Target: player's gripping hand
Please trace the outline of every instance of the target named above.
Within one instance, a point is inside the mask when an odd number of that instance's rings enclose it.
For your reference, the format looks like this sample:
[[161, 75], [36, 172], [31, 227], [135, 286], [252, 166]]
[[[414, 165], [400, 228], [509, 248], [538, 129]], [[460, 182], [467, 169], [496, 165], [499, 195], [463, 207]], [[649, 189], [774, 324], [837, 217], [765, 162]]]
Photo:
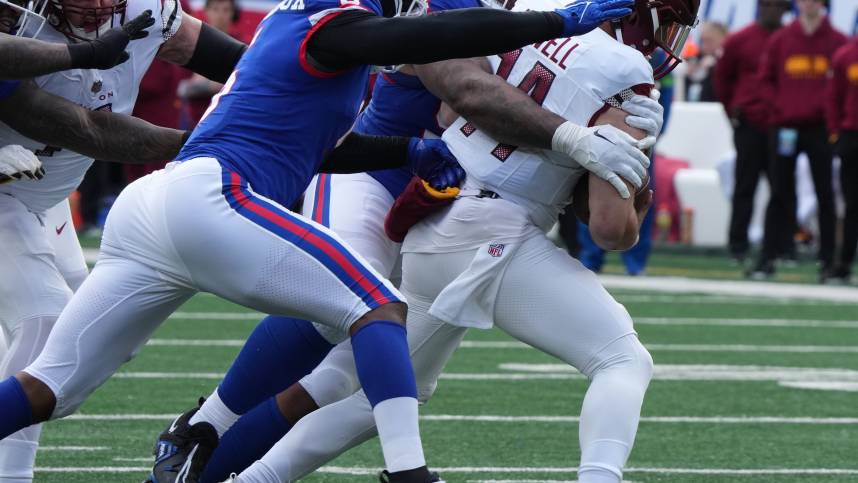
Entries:
[[409, 143], [407, 157], [409, 167], [414, 174], [424, 180], [434, 189], [442, 191], [449, 187], [457, 187], [465, 179], [465, 172], [443, 141], [439, 139], [430, 139], [412, 138]]
[[576, 0], [562, 8], [553, 10], [563, 18], [564, 29], [562, 36], [567, 37], [580, 35], [590, 32], [604, 22], [624, 17], [632, 13], [633, 0]]
[[587, 170], [610, 183], [618, 192], [623, 199], [628, 199], [631, 195], [623, 179], [632, 184], [637, 191], [642, 187], [650, 162], [649, 158], [642, 151], [641, 142], [624, 132], [610, 125], [603, 125], [585, 128], [567, 121], [557, 128], [552, 139], [552, 150], [566, 154]]
[[8, 145], [0, 148], [0, 184], [1, 184], [24, 178], [35, 180], [43, 178], [45, 172], [40, 161], [33, 152], [19, 145]]
[[135, 18], [119, 27], [112, 28], [93, 41], [70, 44], [68, 48], [71, 58], [72, 68], [95, 69], [109, 69], [128, 60], [130, 55], [124, 50], [130, 41], [145, 38], [148, 34], [147, 28], [153, 25], [155, 21], [151, 10], [147, 10]]
[[621, 109], [625, 111], [629, 114], [625, 120], [629, 126], [640, 129], [646, 132], [647, 136], [639, 142], [641, 149], [645, 150], [654, 146], [656, 141], [662, 130], [664, 121], [664, 107], [657, 101], [660, 97], [660, 93], [657, 89], [653, 89], [649, 96], [636, 95], [621, 105]]

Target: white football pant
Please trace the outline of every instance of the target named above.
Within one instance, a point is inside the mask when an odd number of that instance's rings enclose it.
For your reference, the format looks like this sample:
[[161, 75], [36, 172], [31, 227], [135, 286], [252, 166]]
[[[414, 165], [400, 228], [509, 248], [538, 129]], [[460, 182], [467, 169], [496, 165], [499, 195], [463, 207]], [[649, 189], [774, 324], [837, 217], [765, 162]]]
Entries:
[[[32, 213], [19, 201], [10, 195], [0, 195], [0, 293], [0, 323], [6, 344], [0, 360], [0, 380], [5, 380], [31, 363], [41, 351], [57, 318], [77, 287], [82, 283], [88, 272], [79, 242], [73, 225], [68, 202], [64, 201], [43, 213]], [[32, 481], [33, 471], [41, 425], [33, 425], [0, 441], [0, 483], [22, 483]]]
[[329, 230], [257, 194], [237, 174], [224, 169], [213, 158], [200, 158], [168, 166], [130, 184], [118, 197], [107, 219], [98, 263], [62, 313], [41, 355], [25, 371], [48, 385], [58, 400], [52, 418], [69, 415], [122, 364], [131, 359], [162, 322], [197, 291], [206, 291], [261, 312], [314, 320], [343, 331], [364, 314], [385, 303], [404, 300], [394, 287]]
[[[621, 481], [623, 468], [633, 445], [644, 394], [652, 375], [652, 358], [638, 340], [628, 312], [606, 292], [595, 275], [539, 233], [522, 240], [502, 275], [496, 299], [494, 322], [501, 329], [518, 339], [575, 367], [591, 380], [581, 410], [579, 437], [582, 452], [579, 474], [579, 481]], [[408, 336], [421, 400], [426, 400], [432, 393], [443, 366], [461, 341], [466, 329], [446, 324], [428, 315], [428, 309], [440, 291], [466, 270], [478, 251], [489, 249], [486, 245], [476, 250], [430, 254], [405, 253], [403, 261], [403, 292], [409, 301]], [[361, 391], [343, 400], [329, 405], [305, 417], [258, 463], [275, 470], [281, 481], [292, 481], [303, 477], [340, 454], [374, 435], [371, 407]], [[339, 346], [301, 383], [318, 403], [327, 404], [340, 399], [344, 394], [322, 393], [321, 389], [337, 387], [314, 381], [330, 373], [347, 374], [350, 368], [338, 366], [347, 360]]]

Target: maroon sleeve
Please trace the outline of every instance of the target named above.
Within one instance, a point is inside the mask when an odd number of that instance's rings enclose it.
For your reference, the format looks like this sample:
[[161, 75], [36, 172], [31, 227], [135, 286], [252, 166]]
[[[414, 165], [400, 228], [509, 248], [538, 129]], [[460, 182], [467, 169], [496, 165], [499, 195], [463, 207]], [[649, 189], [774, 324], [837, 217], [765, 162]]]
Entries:
[[713, 75], [713, 82], [716, 94], [719, 99], [724, 106], [727, 113], [730, 115], [733, 102], [737, 78], [737, 73], [739, 65], [737, 51], [739, 46], [732, 36], [725, 43], [722, 56], [718, 61], [715, 67]]
[[829, 133], [834, 134], [839, 134], [841, 123], [843, 116], [842, 103], [846, 99], [847, 91], [847, 81], [844, 60], [846, 56], [840, 54], [845, 54], [845, 49], [840, 49], [834, 55], [827, 85], [826, 94], [826, 120]]
[[774, 34], [767, 42], [764, 48], [760, 63], [759, 79], [760, 81], [760, 96], [771, 104], [774, 100], [777, 87], [779, 80], [781, 60], [780, 57], [781, 34], [783, 30]]

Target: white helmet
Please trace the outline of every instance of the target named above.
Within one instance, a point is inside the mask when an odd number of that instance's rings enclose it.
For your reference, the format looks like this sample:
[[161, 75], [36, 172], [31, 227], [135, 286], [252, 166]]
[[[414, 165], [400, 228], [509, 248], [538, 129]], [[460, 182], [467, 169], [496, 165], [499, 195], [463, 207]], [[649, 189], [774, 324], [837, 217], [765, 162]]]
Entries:
[[48, 0], [0, 0], [0, 20], [0, 32], [7, 24], [3, 21], [13, 19], [9, 14], [13, 12], [18, 15], [13, 24], [9, 21], [8, 31], [3, 32], [11, 35], [33, 37], [37, 36], [47, 21], [46, 12], [48, 4]]

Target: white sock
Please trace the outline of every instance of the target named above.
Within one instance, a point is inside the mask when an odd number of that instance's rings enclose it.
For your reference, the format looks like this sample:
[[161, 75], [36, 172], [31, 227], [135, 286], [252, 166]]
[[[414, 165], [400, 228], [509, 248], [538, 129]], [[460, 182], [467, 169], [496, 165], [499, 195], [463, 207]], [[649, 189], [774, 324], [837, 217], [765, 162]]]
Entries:
[[282, 481], [298, 481], [345, 452], [376, 435], [372, 409], [363, 392], [359, 391], [350, 397], [319, 409], [304, 417], [278, 442], [260, 460], [276, 472]]
[[414, 469], [426, 465], [419, 432], [418, 417], [418, 403], [416, 398], [408, 397], [397, 397], [380, 402], [373, 408], [373, 412], [387, 469], [390, 473]]
[[237, 483], [281, 483], [281, 481], [273, 470], [261, 461], [256, 461], [239, 475], [235, 481]]
[[233, 412], [226, 406], [220, 398], [216, 389], [208, 399], [204, 402], [202, 406], [191, 418], [189, 424], [193, 425], [202, 422], [208, 422], [214, 427], [218, 434], [219, 439], [241, 416]]
[[[0, 483], [30, 483], [33, 479], [33, 468], [38, 446], [38, 433], [35, 440], [22, 439], [22, 430], [1, 441], [0, 442]], [[35, 425], [40, 429], [41, 425]]]

